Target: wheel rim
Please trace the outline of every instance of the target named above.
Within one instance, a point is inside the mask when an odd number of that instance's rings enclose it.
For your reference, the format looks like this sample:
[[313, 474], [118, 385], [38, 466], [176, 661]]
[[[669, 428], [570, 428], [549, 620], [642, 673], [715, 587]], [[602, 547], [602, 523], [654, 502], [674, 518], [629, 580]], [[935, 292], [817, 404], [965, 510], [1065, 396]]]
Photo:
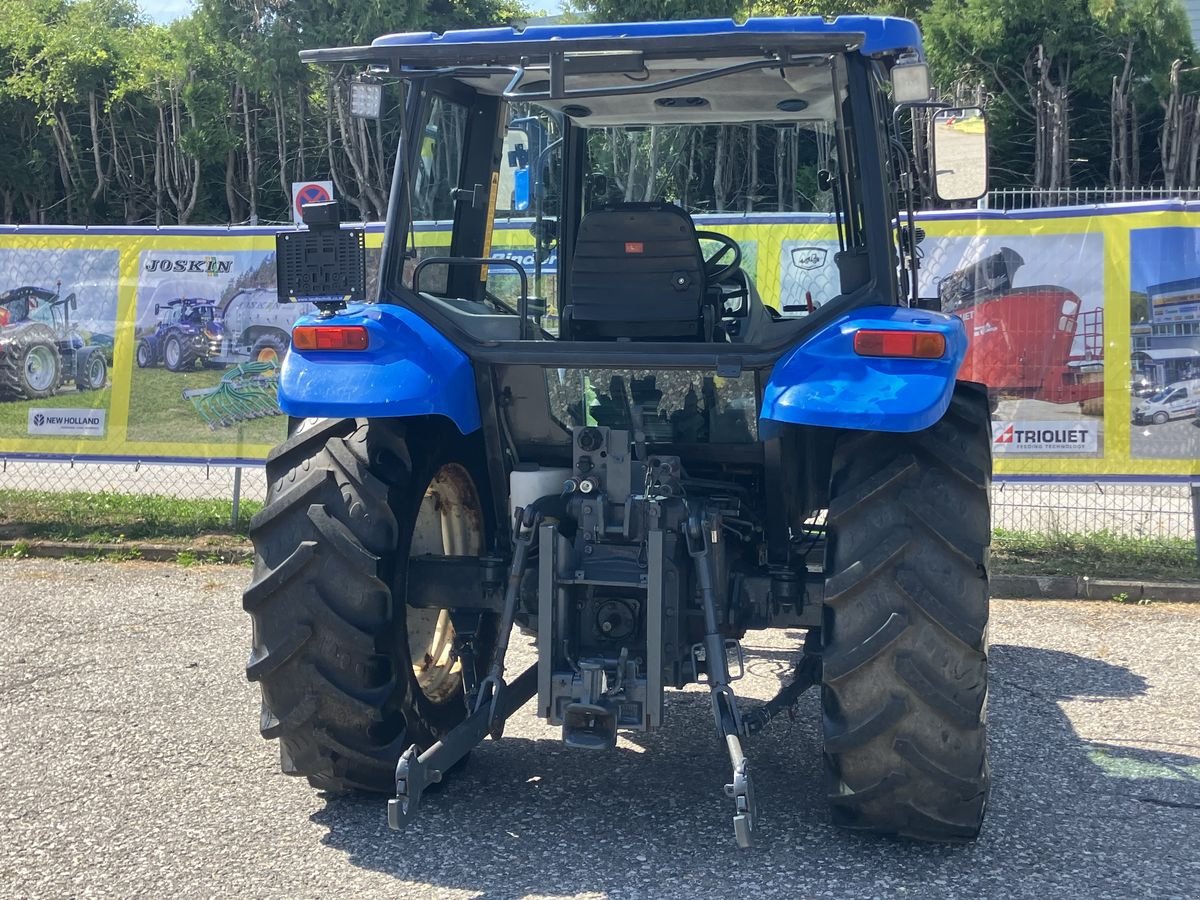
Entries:
[[[440, 469], [427, 487], [413, 529], [410, 556], [433, 555], [479, 555], [483, 546], [482, 519], [477, 491], [468, 472], [461, 465], [449, 464]], [[462, 666], [455, 650], [455, 630], [447, 610], [410, 608], [406, 610], [408, 642], [415, 680], [420, 690], [431, 702], [440, 703], [450, 698], [460, 687]]]
[[56, 368], [54, 355], [50, 348], [43, 346], [38, 346], [30, 349], [26, 355], [24, 370], [25, 378], [30, 388], [36, 391], [43, 391], [51, 389], [55, 380]]
[[278, 351], [272, 347], [264, 347], [257, 353], [256, 361], [261, 362], [268, 362], [277, 361], [279, 357]]
[[137, 350], [137, 361], [139, 365], [144, 367], [147, 363], [149, 358], [148, 350], [145, 345], [140, 345]]
[[167, 344], [165, 351], [165, 357], [167, 364], [171, 367], [175, 367], [179, 361], [179, 348], [177, 342], [172, 341]]

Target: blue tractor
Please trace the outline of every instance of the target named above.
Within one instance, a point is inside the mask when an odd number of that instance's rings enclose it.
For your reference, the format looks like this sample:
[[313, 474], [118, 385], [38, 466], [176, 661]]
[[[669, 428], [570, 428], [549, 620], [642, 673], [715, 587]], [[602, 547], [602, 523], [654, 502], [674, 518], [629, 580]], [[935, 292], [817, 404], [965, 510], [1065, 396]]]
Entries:
[[[323, 790], [388, 792], [390, 825], [405, 828], [426, 791], [528, 701], [594, 769], [623, 734], [660, 728], [667, 689], [707, 685], [718, 744], [729, 753], [724, 787], [739, 845], [751, 844], [758, 809], [753, 788], [753, 738], [809, 688], [820, 688], [826, 794], [835, 825], [929, 840], [972, 840], [980, 830], [989, 790], [986, 744], [990, 427], [986, 388], [956, 379], [968, 342], [961, 322], [917, 295], [916, 194], [966, 201], [986, 190], [986, 130], [981, 112], [932, 103], [919, 30], [905, 19], [853, 16], [511, 28], [382, 36], [368, 46], [306, 51], [308, 63], [362, 67], [352, 89], [356, 114], [379, 115], [382, 91], [402, 82], [406, 102], [376, 296], [365, 297], [363, 234], [340, 226], [335, 203], [307, 207], [307, 230], [278, 236], [279, 300], [316, 302], [320, 312], [297, 320], [277, 391], [290, 436], [268, 456], [268, 502], [253, 521], [254, 571], [243, 601], [254, 622], [248, 677], [262, 686], [262, 735], [279, 741], [283, 769]], [[819, 306], [760, 296], [755, 281], [778, 276], [779, 260], [757, 259], [722, 230], [697, 231], [693, 215], [726, 211], [733, 223], [752, 200], [786, 226], [827, 215], [837, 296]], [[555, 252], [557, 277], [545, 296], [531, 296], [525, 266], [490, 254], [509, 124], [540, 135], [525, 208], [537, 254]], [[757, 629], [794, 629], [798, 665], [766, 704], [737, 697], [745, 635]], [[536, 635], [537, 663], [512, 677], [507, 651], [514, 626]], [[449, 245], [432, 251], [415, 243], [419, 222], [450, 223]], [[907, 148], [910, 127], [933, 163], [919, 172]]]
[[170, 372], [194, 371], [198, 360], [205, 368], [224, 368], [225, 363], [216, 361], [221, 354], [224, 337], [223, 323], [214, 301], [203, 298], [178, 298], [154, 306], [154, 313], [157, 319], [153, 326], [139, 337], [134, 357], [139, 368], [150, 368], [162, 363]]

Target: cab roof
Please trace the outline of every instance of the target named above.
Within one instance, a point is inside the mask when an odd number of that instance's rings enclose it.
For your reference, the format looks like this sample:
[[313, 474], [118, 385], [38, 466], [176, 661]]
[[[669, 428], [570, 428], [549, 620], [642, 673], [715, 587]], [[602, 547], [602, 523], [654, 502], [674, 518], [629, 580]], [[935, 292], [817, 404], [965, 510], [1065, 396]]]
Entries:
[[380, 36], [371, 45], [302, 51], [301, 58], [308, 63], [348, 63], [383, 64], [411, 70], [445, 66], [520, 64], [522, 60], [566, 53], [641, 52], [657, 56], [702, 55], [776, 51], [784, 48], [791, 52], [858, 52], [871, 57], [894, 57], [910, 53], [925, 58], [919, 30], [913, 21], [895, 17], [848, 15], [830, 19], [817, 16], [766, 18], [752, 18], [741, 24], [729, 19], [716, 19], [631, 23], [600, 23], [531, 26], [520, 30], [509, 27], [433, 32], [409, 32]]
[[752, 18], [740, 25], [731, 19], [714, 19], [629, 23], [599, 23], [532, 26], [519, 31], [512, 27], [448, 31], [442, 34], [431, 32], [396, 33], [379, 37], [372, 43], [373, 47], [405, 47], [452, 44], [522, 44], [545, 41], [627, 40], [727, 35], [798, 35], [827, 37], [836, 40], [845, 35], [861, 35], [856, 49], [868, 56], [914, 52], [923, 56], [923, 47], [917, 26], [910, 20], [894, 17], [848, 15], [829, 19], [818, 16], [765, 18]]

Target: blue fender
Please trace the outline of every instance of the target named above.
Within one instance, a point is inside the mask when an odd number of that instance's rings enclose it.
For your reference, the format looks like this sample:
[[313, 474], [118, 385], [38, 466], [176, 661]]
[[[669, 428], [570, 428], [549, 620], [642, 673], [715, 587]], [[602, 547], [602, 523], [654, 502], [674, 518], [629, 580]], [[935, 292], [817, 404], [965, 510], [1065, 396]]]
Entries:
[[[830, 323], [776, 362], [765, 388], [760, 419], [760, 433], [769, 438], [774, 422], [873, 431], [914, 432], [935, 424], [948, 409], [958, 372], [967, 351], [967, 335], [962, 321], [957, 316], [903, 307], [875, 306], [854, 309]], [[853, 349], [854, 334], [861, 329], [886, 330], [925, 330], [944, 334], [947, 351], [941, 359], [878, 358], [859, 356]]]
[[356, 305], [331, 320], [305, 315], [295, 325], [331, 324], [366, 327], [369, 342], [366, 351], [303, 351], [291, 346], [283, 361], [278, 390], [280, 410], [292, 417], [397, 417], [440, 415], [451, 419], [464, 436], [481, 428], [477, 391], [469, 358], [443, 335], [409, 309], [391, 304]]

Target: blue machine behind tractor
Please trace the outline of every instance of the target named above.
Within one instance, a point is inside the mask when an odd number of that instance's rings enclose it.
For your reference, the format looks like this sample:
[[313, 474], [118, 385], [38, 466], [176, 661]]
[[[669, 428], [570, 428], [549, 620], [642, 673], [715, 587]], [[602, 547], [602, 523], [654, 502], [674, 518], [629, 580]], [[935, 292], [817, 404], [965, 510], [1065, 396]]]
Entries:
[[[351, 93], [357, 115], [379, 116], [383, 89], [404, 82], [405, 114], [375, 297], [365, 298], [363, 234], [340, 226], [335, 203], [307, 207], [307, 230], [278, 236], [279, 300], [316, 302], [320, 312], [297, 321], [278, 385], [290, 435], [268, 458], [269, 499], [251, 525], [256, 561], [243, 601], [254, 622], [248, 676], [262, 686], [262, 735], [280, 740], [282, 768], [321, 789], [390, 792], [389, 824], [400, 829], [417, 813], [423, 793], [528, 701], [595, 770], [622, 734], [660, 728], [667, 688], [706, 684], [729, 775], [714, 785], [731, 806], [737, 843], [750, 845], [759, 802], [780, 808], [789, 798], [753, 795], [752, 739], [809, 688], [820, 687], [827, 801], [835, 825], [931, 840], [970, 840], [980, 831], [989, 789], [986, 740], [990, 429], [986, 389], [956, 379], [968, 342], [961, 321], [916, 296], [919, 232], [911, 222], [917, 184], [945, 200], [968, 200], [986, 189], [986, 134], [981, 113], [932, 103], [919, 32], [908, 20], [852, 16], [541, 27], [388, 35], [368, 46], [306, 51], [306, 62], [361, 68]], [[718, 146], [737, 126], [756, 135], [779, 212], [806, 212], [817, 193], [838, 222], [840, 295], [815, 309], [778, 311], [762, 304], [736, 242], [720, 232], [697, 232], [692, 217], [715, 202], [689, 179], [688, 155], [654, 156], [659, 136], [685, 136], [697, 154]], [[523, 265], [489, 256], [507, 128], [523, 129], [537, 169], [521, 196], [540, 250], [557, 254], [552, 295], [532, 297]], [[801, 631], [795, 671], [766, 704], [738, 699], [745, 634], [765, 628]], [[413, 221], [453, 221], [445, 255], [414, 260]], [[536, 635], [537, 663], [511, 678], [506, 653], [514, 625]], [[915, 122], [933, 157], [929, 172], [916, 171], [900, 130]], [[631, 187], [634, 171], [658, 173]]]

